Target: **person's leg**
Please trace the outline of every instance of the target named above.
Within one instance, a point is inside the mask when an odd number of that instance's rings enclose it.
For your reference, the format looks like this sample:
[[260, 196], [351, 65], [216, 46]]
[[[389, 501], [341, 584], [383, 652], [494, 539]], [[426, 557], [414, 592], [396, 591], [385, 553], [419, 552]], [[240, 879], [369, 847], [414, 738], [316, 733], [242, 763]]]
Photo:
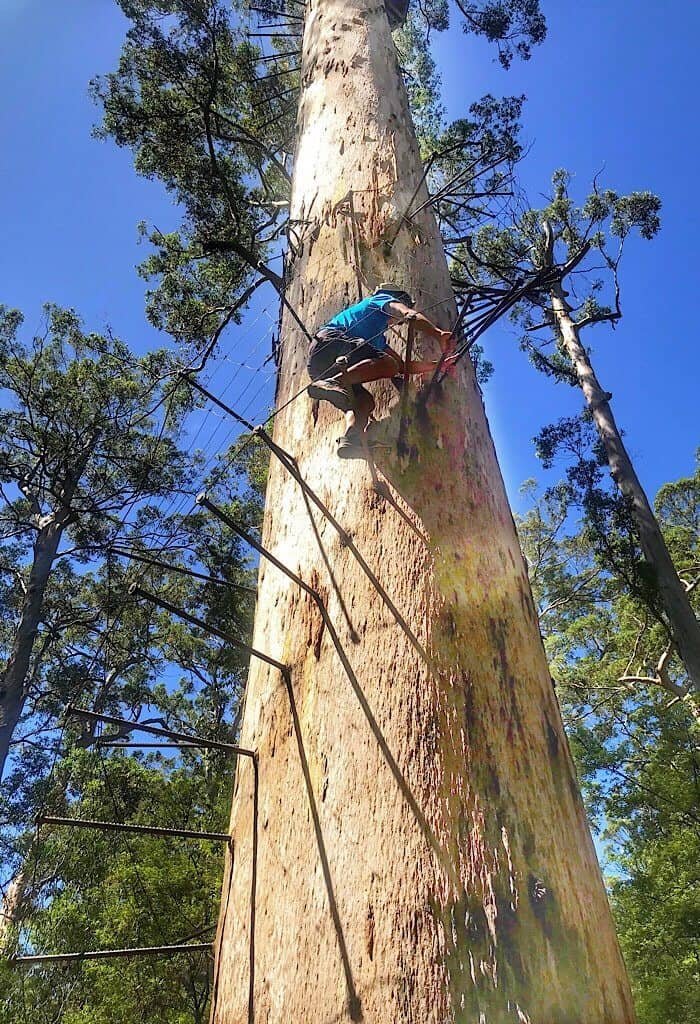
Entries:
[[308, 364], [309, 373], [313, 382], [308, 388], [309, 397], [327, 401], [347, 414], [349, 426], [355, 423], [356, 390], [360, 389], [368, 396], [372, 406], [361, 416], [361, 430], [366, 426], [368, 416], [374, 406], [368, 392], [361, 388], [362, 384], [394, 377], [399, 367], [395, 359], [363, 341], [353, 339], [341, 340], [332, 335], [324, 339], [319, 332], [320, 347], [314, 346], [314, 353]]
[[346, 436], [353, 436], [365, 431], [369, 422], [369, 418], [375, 407], [375, 401], [369, 392], [359, 385], [352, 388], [353, 402], [353, 407], [345, 413], [346, 431]]
[[310, 398], [328, 402], [346, 414], [346, 420], [351, 417], [354, 406], [354, 397], [352, 388], [339, 380], [333, 381], [332, 378], [340, 372], [339, 360], [347, 363], [348, 356], [354, 353], [357, 344], [355, 339], [346, 337], [342, 331], [320, 331], [311, 346], [307, 366], [307, 370], [312, 381], [307, 390]]
[[381, 353], [377, 356], [348, 366], [348, 368], [331, 378], [344, 386], [358, 385], [384, 379], [390, 379], [396, 375], [398, 369], [396, 360], [391, 355], [383, 355]]
[[354, 400], [354, 408], [346, 414], [346, 422], [348, 427], [348, 431], [355, 430], [358, 432], [365, 432], [369, 421], [369, 418], [375, 407], [375, 402], [371, 394], [364, 388], [360, 385], [356, 385], [352, 388]]
[[314, 381], [331, 377], [336, 370], [336, 360], [340, 357], [347, 357], [355, 352], [357, 341], [340, 329], [321, 329], [314, 337], [309, 349], [307, 368], [310, 377]]
[[354, 385], [352, 389], [354, 404], [354, 409], [346, 414], [347, 429], [344, 435], [338, 439], [337, 455], [342, 459], [348, 459], [365, 458], [368, 446], [372, 448], [372, 442], [367, 440], [365, 432], [375, 405], [372, 395], [361, 385]]
[[393, 356], [362, 340], [329, 335], [328, 339], [319, 335], [320, 344], [318, 348], [314, 347], [314, 353], [309, 362], [309, 372], [315, 382], [320, 379], [346, 387], [394, 377], [400, 368]]

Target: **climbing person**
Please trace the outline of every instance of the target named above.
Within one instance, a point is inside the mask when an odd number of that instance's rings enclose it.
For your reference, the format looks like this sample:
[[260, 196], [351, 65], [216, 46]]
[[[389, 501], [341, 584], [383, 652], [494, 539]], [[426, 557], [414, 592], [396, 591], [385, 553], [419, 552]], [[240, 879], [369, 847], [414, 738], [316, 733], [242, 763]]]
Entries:
[[443, 353], [443, 366], [447, 369], [456, 362], [452, 332], [440, 329], [414, 307], [413, 299], [407, 291], [392, 283], [383, 283], [367, 298], [341, 311], [317, 331], [310, 347], [307, 368], [312, 383], [307, 390], [310, 398], [328, 402], [346, 414], [346, 433], [339, 439], [337, 453], [340, 458], [362, 458], [365, 454], [364, 434], [375, 406], [373, 397], [363, 384], [387, 378], [400, 387], [404, 376], [434, 372], [439, 361], [406, 361], [388, 345], [385, 334], [390, 324], [411, 323], [416, 330], [438, 341]]

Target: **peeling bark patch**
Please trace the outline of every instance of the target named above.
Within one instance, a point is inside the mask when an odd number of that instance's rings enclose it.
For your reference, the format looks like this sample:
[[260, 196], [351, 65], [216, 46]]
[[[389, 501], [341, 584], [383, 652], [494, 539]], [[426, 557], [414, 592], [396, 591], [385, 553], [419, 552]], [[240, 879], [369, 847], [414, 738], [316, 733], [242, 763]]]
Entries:
[[501, 794], [501, 788], [498, 776], [492, 764], [489, 764], [488, 769], [488, 777], [487, 788], [490, 796], [496, 799], [500, 798]]
[[469, 676], [466, 672], [462, 672], [461, 675], [463, 684], [464, 706], [464, 726], [466, 735], [470, 737], [470, 731], [475, 723], [475, 706], [473, 687]]
[[325, 624], [319, 612], [318, 613], [318, 620], [315, 635], [313, 639], [313, 648], [315, 659], [318, 661], [321, 655], [322, 639], [325, 628]]
[[[563, 783], [563, 777], [564, 767], [559, 759], [560, 747], [560, 740], [556, 730], [552, 724], [548, 714], [545, 710], [544, 717], [544, 730], [549, 756], [549, 765], [553, 780], [557, 790], [561, 792]], [[578, 800], [575, 783], [572, 790], [572, 795], [575, 801]], [[572, 778], [569, 774], [569, 786], [571, 786]]]
[[534, 856], [536, 847], [532, 831], [525, 825], [521, 823], [520, 830], [522, 837], [522, 849], [524, 857], [528, 861]]
[[510, 672], [506, 647], [507, 625], [500, 619], [489, 618], [489, 630], [497, 652], [494, 658], [493, 664], [500, 677], [501, 685], [501, 694], [504, 705], [509, 696], [509, 713], [507, 719], [507, 732], [509, 742], [513, 743], [515, 727], [522, 733], [522, 722], [516, 698], [516, 681]]
[[546, 711], [544, 717], [545, 725], [545, 729], [549, 753], [552, 760], [557, 759], [559, 752], [559, 739], [556, 731], [552, 725]]
[[508, 676], [508, 665], [505, 641], [505, 631], [501, 622], [490, 617], [489, 622], [490, 632], [495, 642], [497, 650], [497, 656], [494, 660], [494, 667], [500, 670], [501, 679], [505, 681]]
[[499, 894], [497, 898], [498, 916], [498, 928], [499, 948], [513, 975], [513, 980], [517, 986], [524, 986], [526, 979], [526, 972], [519, 939], [519, 922], [517, 913], [509, 897]]
[[370, 960], [372, 962], [374, 955], [375, 927], [375, 921], [373, 908], [371, 904], [368, 907], [365, 926], [365, 947]]
[[575, 805], [578, 805], [581, 797], [576, 780], [576, 778], [572, 771], [567, 773], [569, 791], [572, 799]]
[[[305, 594], [302, 600], [303, 604], [303, 618], [306, 623], [306, 647], [312, 649], [316, 660], [320, 660], [322, 647], [322, 642], [325, 629], [325, 624], [317, 603], [312, 596]], [[327, 602], [328, 594], [319, 587], [318, 575], [315, 571], [311, 579], [310, 584], [317, 593], [324, 604]]]
[[325, 802], [327, 795], [329, 783], [328, 762], [328, 757], [324, 753], [322, 756], [322, 766], [323, 780], [321, 790], [321, 802]]
[[531, 908], [535, 917], [539, 922], [546, 937], [551, 939], [552, 935], [552, 925], [549, 919], [548, 910], [551, 901], [549, 892], [543, 880], [530, 872], [528, 879], [528, 895]]
[[[517, 581], [518, 593], [523, 614], [529, 621], [534, 622], [536, 619], [536, 614], [527, 578], [519, 577]], [[515, 563], [511, 553], [511, 562]]]
[[491, 927], [478, 894], [464, 892], [458, 898], [441, 912], [446, 943], [446, 963], [449, 979], [450, 999], [452, 1011], [450, 1021], [463, 1023], [481, 1020], [477, 1015], [490, 1001], [489, 997], [497, 986], [497, 965], [494, 953], [494, 947], [490, 938]]

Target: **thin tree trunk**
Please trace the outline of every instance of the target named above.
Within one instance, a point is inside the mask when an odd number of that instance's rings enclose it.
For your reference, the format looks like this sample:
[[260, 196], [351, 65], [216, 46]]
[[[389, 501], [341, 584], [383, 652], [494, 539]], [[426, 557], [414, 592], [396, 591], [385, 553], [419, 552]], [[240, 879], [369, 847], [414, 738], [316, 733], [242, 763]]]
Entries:
[[25, 684], [40, 620], [45, 591], [63, 531], [63, 523], [53, 518], [49, 523], [40, 528], [34, 545], [33, 560], [19, 623], [5, 670], [0, 679], [0, 780], [3, 773], [13, 734], [22, 713], [26, 697]]
[[565, 347], [574, 367], [587, 404], [606, 452], [611, 474], [620, 492], [630, 503], [640, 545], [646, 559], [653, 568], [660, 595], [677, 652], [683, 662], [693, 687], [700, 690], [700, 623], [696, 617], [686, 590], [678, 576], [657, 521], [625, 447], [609, 403], [609, 394], [603, 390], [594, 372], [560, 283], [553, 288], [551, 298], [553, 312]]
[[0, 955], [8, 948], [11, 941], [14, 929], [21, 919], [27, 879], [25, 871], [21, 869], [12, 879], [7, 887], [2, 903], [2, 909], [0, 913]]
[[[346, 669], [315, 602], [263, 558], [253, 644], [290, 667], [289, 686], [279, 671], [257, 661], [251, 664], [240, 743], [259, 754], [259, 791], [256, 805], [252, 764], [239, 759], [232, 810], [233, 866], [225, 878], [212, 1009], [215, 1024], [365, 1021], [374, 1024], [628, 1024], [634, 1019], [629, 989], [545, 658], [525, 568], [472, 368], [467, 361], [419, 416], [412, 395], [404, 456], [396, 453], [402, 400], [387, 384], [370, 386], [378, 399], [376, 435], [388, 442], [375, 459], [391, 501], [376, 494], [367, 464], [337, 460], [334, 441], [344, 430], [339, 413], [302, 395], [275, 419], [275, 440], [297, 457], [303, 476], [342, 523], [400, 612], [401, 623], [329, 523], [315, 511], [317, 539], [300, 488], [275, 458], [269, 476], [263, 543], [321, 593], [339, 636]], [[423, 173], [383, 4], [370, 0], [313, 0], [307, 6], [291, 217], [303, 226], [304, 241], [288, 270], [288, 299], [312, 330], [355, 296], [357, 279], [349, 207], [355, 207], [362, 277], [369, 290], [382, 280], [396, 280], [444, 327], [454, 322], [455, 310], [446, 262], [432, 212], [427, 208], [408, 226], [402, 217]], [[304, 386], [307, 340], [287, 315], [282, 330], [279, 408]], [[416, 337], [416, 359], [437, 353]], [[428, 198], [422, 186], [415, 206]]]

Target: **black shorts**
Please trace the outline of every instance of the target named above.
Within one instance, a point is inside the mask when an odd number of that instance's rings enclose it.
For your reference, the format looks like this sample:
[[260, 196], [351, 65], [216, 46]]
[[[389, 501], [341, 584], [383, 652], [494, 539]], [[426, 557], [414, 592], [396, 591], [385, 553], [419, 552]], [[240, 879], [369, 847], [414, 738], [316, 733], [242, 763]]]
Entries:
[[339, 356], [347, 357], [349, 367], [365, 361], [381, 359], [386, 354], [364, 340], [355, 338], [346, 331], [339, 328], [321, 328], [315, 335], [309, 350], [307, 369], [310, 377], [313, 381], [327, 377], [332, 377], [338, 370], [333, 366]]

